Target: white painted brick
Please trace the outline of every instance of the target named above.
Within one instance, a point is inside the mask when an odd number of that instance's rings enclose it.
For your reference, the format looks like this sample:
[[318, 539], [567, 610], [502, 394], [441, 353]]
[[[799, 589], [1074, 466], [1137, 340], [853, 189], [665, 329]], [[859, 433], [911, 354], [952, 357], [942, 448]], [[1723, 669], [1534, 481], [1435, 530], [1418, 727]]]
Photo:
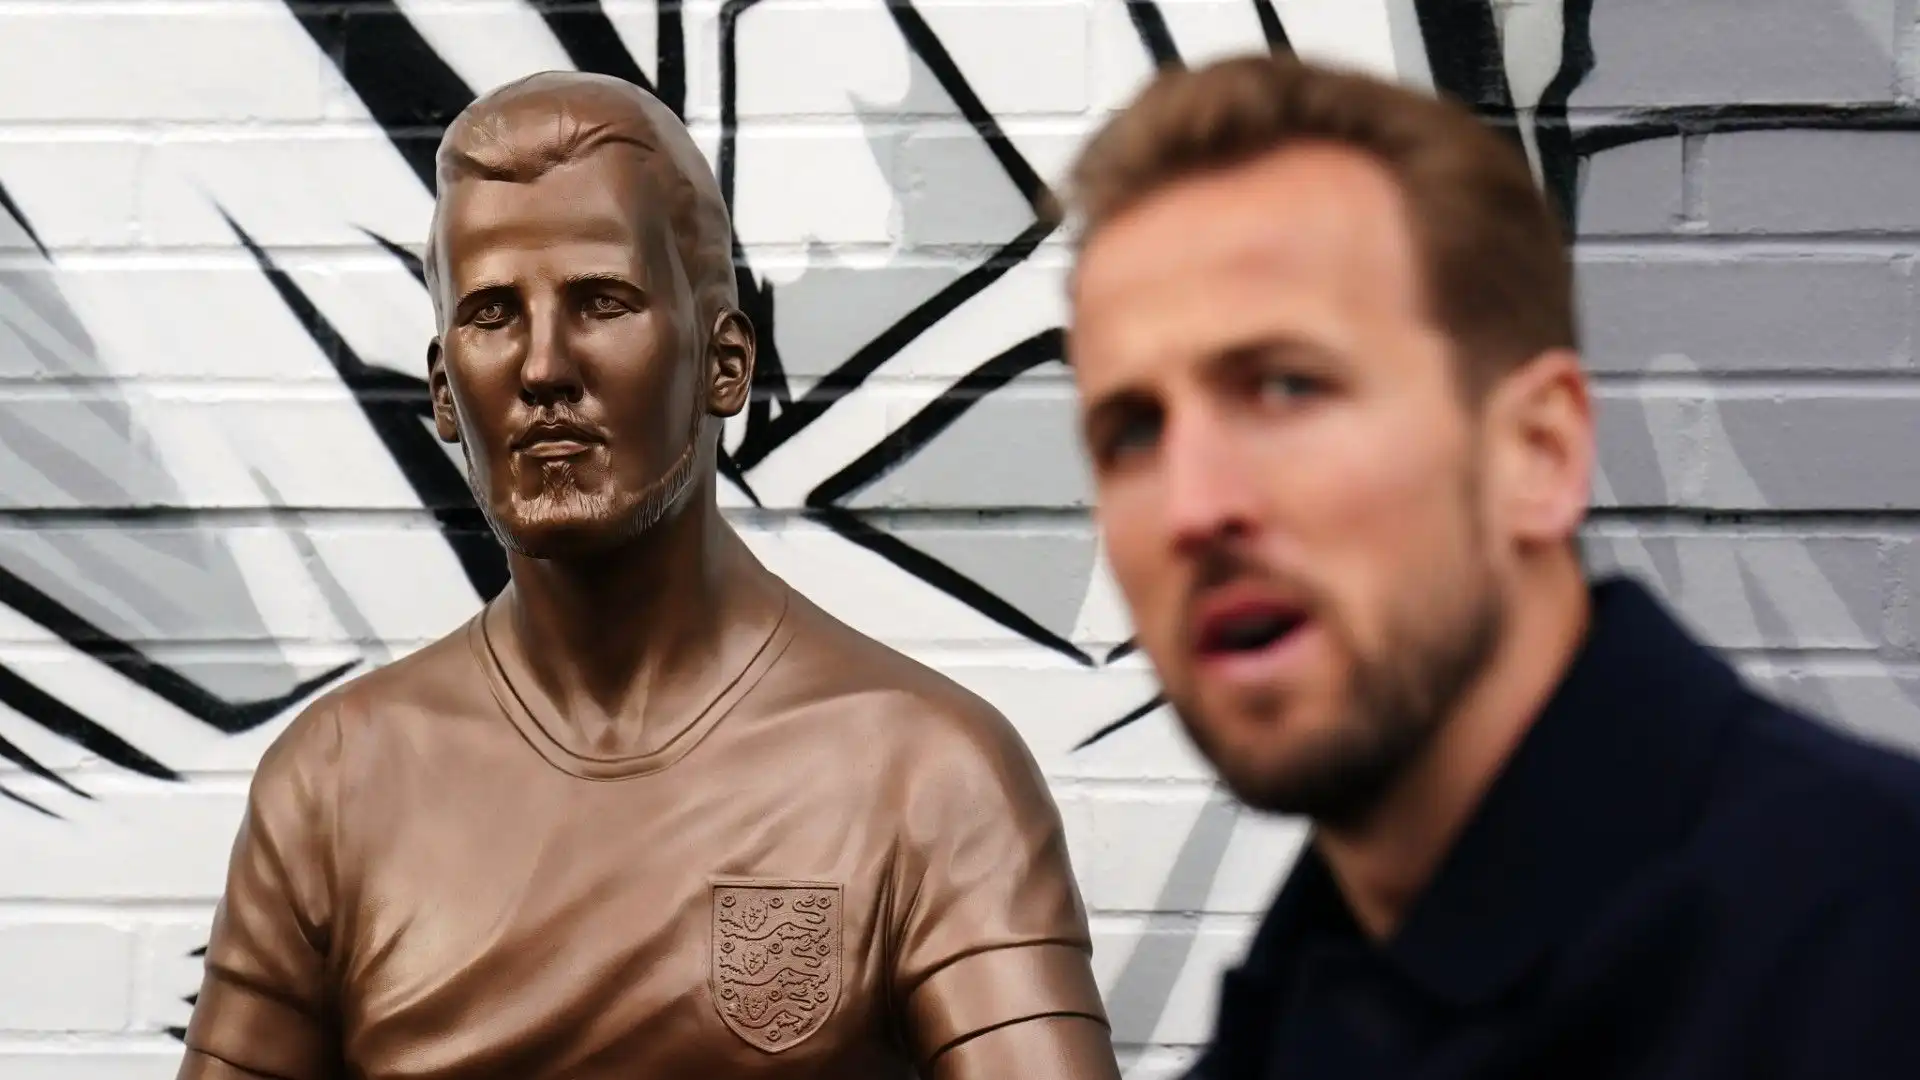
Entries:
[[[129, 994], [133, 972], [135, 936], [130, 928], [119, 924], [60, 921], [17, 921], [0, 915], [0, 1029], [17, 1032], [113, 1032], [125, 1029], [130, 1021]], [[19, 871], [9, 862], [9, 877]]]
[[[736, 144], [739, 166], [736, 182], [735, 225], [742, 242], [748, 246], [821, 244], [886, 245], [895, 239], [897, 224], [896, 195], [889, 181], [894, 151], [889, 136], [870, 141], [858, 131], [841, 127], [784, 129], [760, 125], [742, 129]], [[797, 188], [808, 192], [803, 200], [791, 197]]]
[[1242, 959], [1256, 924], [1248, 920], [1215, 918], [1192, 921], [1132, 917], [1096, 919], [1093, 924], [1094, 968], [1113, 1022], [1116, 1044], [1202, 1045], [1212, 1032], [1221, 974]]
[[[86, 328], [90, 355], [79, 373], [111, 375], [135, 390], [139, 380], [270, 380], [281, 388], [297, 383], [338, 382], [335, 370], [267, 277], [243, 250], [211, 255], [73, 259], [53, 272], [49, 283]], [[287, 259], [279, 265], [363, 362], [424, 379], [426, 345], [433, 331], [427, 296], [401, 266], [383, 254], [365, 252], [347, 258]]]
[[[88, 467], [56, 466], [13, 439], [0, 449], [0, 509], [239, 509], [246, 525], [181, 526], [169, 541], [134, 521], [81, 521], [6, 562], [85, 614], [118, 617], [151, 658], [215, 687], [276, 687], [341, 662], [390, 660], [459, 624], [479, 599], [375, 434], [221, 214], [268, 248], [363, 361], [419, 376], [432, 323], [425, 292], [363, 229], [418, 251], [430, 219], [430, 193], [281, 0], [0, 0], [0, 183], [54, 255], [6, 240], [0, 305], [21, 280], [45, 324], [85, 326], [62, 374], [119, 380], [110, 393], [47, 387], [20, 350], [6, 360], [0, 406], [81, 453]], [[764, 505], [740, 518], [752, 549], [828, 611], [958, 679], [1007, 714], [1052, 782], [1094, 921], [1095, 959], [1129, 1080], [1179, 1077], [1211, 1030], [1216, 991], [1306, 837], [1302, 823], [1236, 811], [1166, 707], [1082, 750], [1081, 741], [1155, 693], [1143, 657], [1087, 667], [1033, 644], [858, 546], [797, 517], [804, 496], [908, 421], [984, 359], [1066, 318], [1059, 238], [920, 336], [749, 477]], [[250, 770], [299, 706], [243, 735], [226, 736], [11, 612], [0, 608], [0, 663], [188, 778], [179, 784], [137, 778], [23, 715], [0, 708], [0, 736], [94, 797], [76, 795], [0, 761], [0, 783], [62, 816], [50, 819], [0, 798], [0, 1076], [8, 1080], [165, 1080], [181, 1054], [164, 1029], [184, 1023]], [[1741, 241], [1777, 247], [1785, 277], [1733, 272], [1747, 263], [1614, 243], [1600, 297], [1652, 318], [1598, 319], [1599, 367], [1633, 377], [1686, 353], [1699, 386], [1605, 384], [1601, 390], [1606, 504], [1912, 511], [1896, 456], [1854, 454], [1851, 440], [1898, 446], [1919, 311], [1904, 255], [1846, 256], [1762, 231]], [[882, 0], [785, 0], [758, 4], [739, 23], [736, 221], [756, 274], [780, 288], [833, 267], [778, 299], [782, 321], [830, 320], [899, 264], [969, 265], [1025, 222], [981, 144], [910, 50]], [[1920, 693], [1914, 692], [1911, 522], [1818, 536], [1614, 528], [1628, 565], [1670, 581], [1677, 608], [1716, 644], [1739, 646], [1755, 679], [1881, 741], [1920, 747]], [[1118, 0], [917, 0], [915, 8], [1016, 148], [1047, 183], [1058, 183], [1087, 132], [1150, 74], [1139, 36]], [[399, 6], [460, 79], [481, 90], [566, 59], [527, 0], [402, 0]], [[1298, 51], [1388, 73], [1395, 65], [1385, 5], [1344, 0], [1273, 0]], [[1839, 18], [1820, 64], [1768, 45], [1736, 81], [1740, 100], [1823, 103], [1804, 91], [1873, 72], [1836, 63], [1864, 24]], [[1707, 104], [1696, 75], [1605, 48], [1577, 103]], [[1246, 0], [1156, 0], [1187, 63], [1264, 46]], [[685, 5], [689, 106], [700, 146], [718, 160], [719, 0]], [[1078, 495], [1044, 504], [990, 479], [968, 496], [900, 470], [881, 501], [914, 512], [1013, 502], [1057, 517]], [[1007, 425], [1059, 424], [1059, 446], [1071, 445], [1071, 385], [1062, 370], [996, 394]], [[1097, 658], [1128, 632], [1123, 604], [1097, 570], [1072, 638]], [[654, 72], [652, 0], [607, 0], [607, 13], [644, 70]], [[1668, 13], [1614, 10], [1594, 39], [1666, 41]], [[1790, 223], [1822, 210], [1761, 200], [1749, 221]], [[1843, 387], [1800, 385], [1811, 373], [1861, 370], [1887, 378]], [[1583, 180], [1595, 209], [1629, 181], [1599, 168]], [[310, 526], [264, 524], [254, 508], [316, 507]], [[994, 543], [1018, 559], [1023, 527], [994, 526]], [[1834, 318], [1782, 319], [1813, 294]], [[1781, 385], [1718, 381], [1765, 368]], [[846, 357], [788, 357], [812, 372]], [[125, 574], [99, 581], [102, 557]]]
[[1198, 1057], [1198, 1049], [1191, 1047], [1147, 1047], [1135, 1048], [1121, 1047], [1119, 1057], [1124, 1080], [1176, 1080], [1187, 1075]]
[[133, 1004], [133, 1028], [145, 1032], [163, 1032], [169, 1027], [184, 1027], [191, 1016], [191, 1005], [184, 999], [198, 993], [204, 972], [203, 958], [193, 954], [206, 945], [214, 912], [210, 904], [193, 913], [178, 913], [146, 920], [140, 930], [139, 976], [136, 980], [136, 998]]
[[0, 4], [0, 122], [106, 121], [139, 124], [163, 121], [307, 120], [322, 115], [324, 58], [285, 7], [278, 4], [201, 5], [174, 11], [134, 5], [99, 6], [75, 4], [10, 11]]
[[20, 1040], [0, 1041], [0, 1074], [11, 1080], [172, 1080], [179, 1066], [182, 1052], [178, 1042], [157, 1039], [132, 1045], [111, 1041], [71, 1043], [33, 1043]]
[[[152, 144], [123, 136], [88, 139], [51, 139], [36, 131], [0, 139], [0, 176], [11, 200], [29, 219], [40, 244], [51, 250], [97, 247], [126, 247], [142, 242], [139, 202], [154, 148]], [[34, 250], [31, 244], [23, 243], [16, 250], [0, 244], [0, 258]], [[5, 26], [4, 8], [0, 8], [0, 28]]]
[[1191, 785], [1064, 787], [1055, 794], [1066, 826], [1075, 869], [1089, 907], [1099, 911], [1252, 913], [1264, 910], [1297, 852], [1304, 833], [1299, 824], [1262, 818], [1236, 808], [1221, 794], [1208, 787]]
[[224, 126], [185, 129], [162, 127], [152, 131], [89, 133], [85, 139], [57, 130], [0, 131], [0, 177], [44, 244], [55, 251], [107, 246], [238, 248], [237, 238], [222, 211], [263, 246], [370, 247], [369, 230], [402, 245], [423, 243], [431, 215], [431, 196], [385, 135], [373, 128], [305, 130]]
[[454, 4], [438, 0], [400, 0], [398, 6], [424, 40], [468, 86], [480, 93], [538, 71], [571, 69], [573, 64], [540, 17], [535, 4], [502, 2], [498, 0], [460, 0]]
[[[0, 505], [7, 508], [254, 507], [281, 505], [378, 509], [416, 509], [420, 502], [347, 390], [336, 386], [287, 387], [285, 393], [235, 392], [228, 387], [148, 387], [128, 404], [120, 392], [75, 390], [0, 393], [0, 409], [31, 410], [46, 421], [71, 412], [74, 424], [120, 422], [133, 430], [119, 430], [115, 454], [89, 462], [124, 485], [115, 491], [93, 482], [70, 487], [1, 452], [0, 458], [37, 482], [0, 493]], [[160, 483], [153, 472], [156, 458], [168, 467], [169, 482]]]
[[997, 117], [1017, 117], [1023, 114], [1081, 113], [1088, 106], [1090, 2], [1056, 3], [1046, 0], [1020, 0], [944, 2], [937, 1], [915, 5], [987, 110]]
[[[761, 4], [740, 18], [737, 70], [740, 118], [836, 115], [957, 115], [955, 105], [911, 48], [880, 0], [859, 0], [853, 4]], [[1085, 108], [1087, 89], [1087, 4], [1037, 1], [969, 3], [919, 3], [914, 5], [983, 105], [997, 115], [1078, 113]]]
[[182, 784], [101, 775], [76, 778], [95, 796], [91, 801], [57, 796], [43, 781], [8, 782], [11, 789], [30, 798], [43, 798], [66, 817], [56, 820], [8, 807], [0, 838], [0, 900], [119, 900], [176, 899], [213, 902], [223, 888], [229, 851], [245, 805], [244, 783], [208, 781]]

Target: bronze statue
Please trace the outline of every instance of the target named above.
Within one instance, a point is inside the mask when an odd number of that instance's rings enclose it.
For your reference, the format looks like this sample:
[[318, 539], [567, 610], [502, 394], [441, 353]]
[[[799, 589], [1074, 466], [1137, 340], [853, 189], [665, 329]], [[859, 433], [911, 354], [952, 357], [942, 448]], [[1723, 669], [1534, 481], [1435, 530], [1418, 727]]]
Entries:
[[295, 719], [260, 761], [214, 926], [180, 1077], [707, 1080], [746, 1078], [1118, 1078], [1057, 807], [1025, 746], [1002, 715], [958, 686], [835, 621], [762, 566], [716, 508], [715, 467], [720, 423], [748, 401], [756, 332], [738, 309], [727, 211], [707, 164], [671, 111], [636, 86], [593, 75], [547, 72], [504, 86], [470, 106], [447, 131], [438, 154], [438, 196], [427, 261], [439, 332], [427, 355], [438, 434], [462, 447], [476, 499], [509, 552], [512, 584], [456, 634], [329, 693]]

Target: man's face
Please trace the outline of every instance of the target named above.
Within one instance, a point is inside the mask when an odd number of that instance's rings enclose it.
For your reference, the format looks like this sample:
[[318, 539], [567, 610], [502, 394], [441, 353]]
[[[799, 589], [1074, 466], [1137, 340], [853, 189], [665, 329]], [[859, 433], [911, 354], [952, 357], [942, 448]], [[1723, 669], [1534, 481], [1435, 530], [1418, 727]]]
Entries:
[[554, 169], [530, 184], [467, 178], [454, 182], [443, 195], [439, 234], [441, 330], [430, 364], [439, 433], [462, 443], [476, 497], [505, 544], [539, 558], [601, 550], [628, 540], [674, 510], [699, 455], [689, 453], [706, 415], [705, 328], [698, 326], [685, 272], [678, 267], [662, 189], [638, 152], [616, 144]]
[[1502, 608], [1484, 505], [1481, 425], [1458, 391], [1449, 340], [1431, 319], [1401, 198], [1389, 174], [1362, 155], [1336, 147], [1304, 146], [1165, 188], [1091, 235], [1075, 276], [1070, 356], [1081, 393], [1083, 432], [1096, 480], [1099, 524], [1141, 643], [1189, 732], [1237, 795], [1254, 807], [1335, 822], [1362, 817], [1413, 758], [1484, 664], [1499, 638]]

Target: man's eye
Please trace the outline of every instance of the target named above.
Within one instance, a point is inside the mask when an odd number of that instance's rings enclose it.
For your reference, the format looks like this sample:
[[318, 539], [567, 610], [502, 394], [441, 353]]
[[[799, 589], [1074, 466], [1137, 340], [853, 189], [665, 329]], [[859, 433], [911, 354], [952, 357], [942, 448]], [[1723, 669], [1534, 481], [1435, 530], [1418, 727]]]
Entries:
[[1157, 439], [1159, 432], [1159, 422], [1146, 418], [1137, 418], [1116, 425], [1101, 438], [1099, 445], [1099, 456], [1105, 463], [1117, 463], [1132, 455], [1150, 449]]
[[1259, 391], [1263, 397], [1289, 402], [1324, 392], [1325, 386], [1320, 380], [1293, 373], [1277, 373], [1263, 376], [1259, 384]]

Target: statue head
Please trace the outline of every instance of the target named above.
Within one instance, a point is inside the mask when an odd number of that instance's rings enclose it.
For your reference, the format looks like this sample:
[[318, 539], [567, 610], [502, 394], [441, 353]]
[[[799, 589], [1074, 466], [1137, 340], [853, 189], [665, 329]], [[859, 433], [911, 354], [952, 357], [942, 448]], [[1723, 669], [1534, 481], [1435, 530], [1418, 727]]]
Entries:
[[461, 446], [475, 499], [503, 544], [535, 558], [586, 556], [618, 548], [680, 514], [699, 499], [712, 500], [719, 425], [747, 401], [755, 355], [755, 330], [738, 308], [728, 211], [706, 160], [670, 109], [638, 86], [592, 73], [548, 72], [516, 80], [476, 100], [451, 123], [437, 151], [435, 209], [424, 262], [437, 325], [427, 360], [437, 434]]

